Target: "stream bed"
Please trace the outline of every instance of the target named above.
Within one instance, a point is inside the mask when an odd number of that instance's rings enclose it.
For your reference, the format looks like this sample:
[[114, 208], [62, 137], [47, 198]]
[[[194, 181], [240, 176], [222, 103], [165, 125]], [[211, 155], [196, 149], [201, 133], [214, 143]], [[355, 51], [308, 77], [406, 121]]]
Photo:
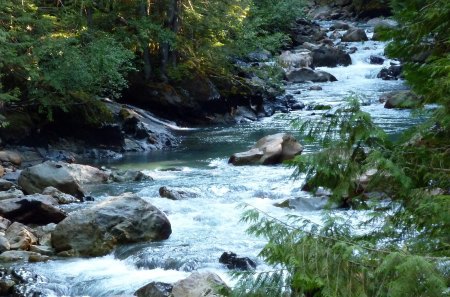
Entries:
[[[166, 213], [172, 225], [172, 235], [165, 241], [122, 246], [109, 255], [95, 258], [78, 258], [54, 260], [45, 263], [25, 264], [26, 268], [43, 277], [36, 286], [48, 288], [48, 296], [131, 296], [140, 287], [152, 281], [173, 282], [186, 277], [193, 271], [211, 271], [220, 275], [228, 284], [232, 284], [225, 265], [219, 263], [218, 259], [224, 251], [230, 251], [255, 260], [260, 271], [268, 268], [256, 255], [265, 244], [264, 240], [246, 234], [245, 230], [248, 226], [240, 222], [243, 203], [260, 209], [280, 218], [288, 214], [298, 214], [320, 224], [322, 211], [311, 209], [288, 209], [275, 207], [274, 204], [292, 198], [311, 198], [310, 194], [301, 191], [302, 180], [293, 180], [291, 176], [293, 169], [282, 166], [243, 166], [237, 167], [228, 164], [228, 158], [233, 153], [246, 150], [264, 135], [282, 132], [288, 132], [298, 136], [290, 121], [296, 119], [318, 118], [324, 111], [302, 110], [285, 114], [277, 114], [259, 121], [229, 126], [217, 126], [183, 132], [181, 145], [174, 150], [153, 152], [145, 155], [129, 155], [118, 162], [104, 165], [142, 170], [155, 180], [138, 183], [101, 185], [90, 188], [97, 202], [110, 195], [133, 192], [150, 202]], [[377, 123], [393, 136], [421, 119], [411, 117], [410, 111], [404, 110], [385, 109], [378, 99], [382, 93], [405, 88], [403, 81], [385, 81], [375, 77], [384, 66], [389, 66], [390, 61], [386, 60], [383, 65], [369, 65], [369, 55], [383, 55], [385, 43], [369, 41], [351, 44], [358, 49], [352, 56], [352, 65], [346, 67], [318, 68], [334, 75], [339, 81], [313, 84], [323, 87], [320, 91], [309, 90], [310, 83], [287, 85], [287, 93], [308, 106], [321, 104], [335, 106], [344, 102], [349, 95], [359, 95], [364, 101], [363, 110], [369, 112]], [[158, 191], [161, 186], [194, 192], [198, 196], [185, 200], [175, 201], [160, 197]], [[308, 145], [303, 153], [310, 153], [318, 148]], [[357, 217], [359, 212], [345, 211], [345, 215]]]

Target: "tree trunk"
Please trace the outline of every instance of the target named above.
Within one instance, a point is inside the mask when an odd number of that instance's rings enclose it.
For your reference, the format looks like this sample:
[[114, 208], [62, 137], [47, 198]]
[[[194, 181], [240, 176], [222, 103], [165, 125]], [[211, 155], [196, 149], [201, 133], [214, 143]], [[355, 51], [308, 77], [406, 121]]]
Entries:
[[[141, 40], [142, 45], [143, 49], [144, 71], [144, 78], [146, 82], [150, 80], [152, 70], [151, 65], [150, 52], [148, 42], [148, 40]], [[141, 18], [145, 18], [148, 17], [149, 6], [146, 0], [142, 0], [140, 3], [139, 8], [139, 13]]]
[[[167, 11], [167, 17], [165, 23], [165, 27], [176, 34], [178, 33], [179, 27], [179, 18], [181, 7], [181, 0], [170, 0], [168, 4]], [[167, 66], [170, 61], [175, 68], [176, 65], [176, 58], [177, 56], [175, 50], [171, 48], [169, 42], [164, 42], [161, 47], [161, 69], [163, 80], [167, 81]]]

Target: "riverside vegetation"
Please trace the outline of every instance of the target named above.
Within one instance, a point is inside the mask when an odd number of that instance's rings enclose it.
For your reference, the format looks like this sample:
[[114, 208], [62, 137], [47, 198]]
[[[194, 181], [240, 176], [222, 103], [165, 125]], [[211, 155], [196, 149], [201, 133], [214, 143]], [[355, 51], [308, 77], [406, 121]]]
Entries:
[[[314, 191], [322, 187], [330, 189], [333, 202], [350, 207], [366, 209], [369, 216], [363, 224], [365, 233], [355, 234], [350, 223], [341, 219], [338, 212], [329, 212], [320, 226], [298, 217], [290, 217], [283, 221], [256, 210], [246, 211], [242, 221], [253, 223], [248, 232], [266, 237], [269, 241], [260, 255], [267, 263], [275, 265], [273, 271], [256, 274], [249, 272], [238, 274], [239, 284], [231, 294], [247, 296], [449, 296], [449, 256], [450, 124], [450, 77], [449, 34], [450, 4], [444, 0], [424, 1], [391, 0], [390, 4], [394, 15], [401, 25], [394, 30], [376, 32], [387, 39], [393, 39], [387, 50], [390, 56], [399, 58], [404, 64], [404, 74], [412, 89], [423, 98], [424, 102], [437, 104], [427, 122], [405, 133], [401, 140], [393, 141], [372, 123], [369, 115], [361, 111], [355, 99], [318, 124], [305, 122], [297, 124], [307, 140], [315, 142], [324, 148], [318, 153], [298, 157], [291, 163], [297, 175], [306, 174], [305, 190]], [[243, 83], [230, 64], [231, 58], [244, 56], [254, 50], [265, 49], [275, 52], [288, 40], [284, 33], [303, 8], [295, 1], [134, 1], [76, 1], [66, 2], [2, 0], [0, 8], [0, 47], [1, 55], [0, 96], [1, 126], [17, 127], [17, 121], [34, 121], [40, 129], [52, 122], [58, 122], [67, 114], [77, 114], [77, 120], [92, 126], [102, 125], [112, 120], [111, 112], [99, 98], [106, 97], [119, 100], [123, 90], [131, 86], [162, 86], [182, 84], [185, 77], [206, 77], [217, 85], [237, 93], [228, 96], [241, 95], [240, 87]], [[361, 184], [359, 178], [370, 171], [375, 172], [366, 184]], [[31, 113], [31, 119], [17, 116]]]
[[[386, 53], [403, 61], [406, 80], [414, 91], [423, 97], [425, 103], [438, 103], [427, 121], [403, 134], [401, 140], [391, 141], [371, 120], [370, 115], [361, 111], [355, 99], [319, 123], [297, 122], [306, 140], [313, 141], [321, 145], [323, 149], [317, 153], [298, 157], [289, 164], [295, 169], [295, 176], [306, 173], [305, 189], [314, 191], [321, 187], [330, 189], [332, 200], [342, 205], [366, 209], [369, 216], [360, 225], [366, 232], [355, 234], [352, 223], [342, 218], [338, 212], [329, 212], [320, 226], [300, 217], [292, 216], [282, 220], [253, 209], [244, 212], [243, 221], [252, 223], [248, 231], [253, 234], [267, 238], [269, 242], [260, 253], [261, 257], [276, 267], [272, 271], [255, 275], [251, 273], [236, 274], [241, 286], [234, 294], [240, 296], [449, 296], [450, 210], [450, 65], [449, 29], [450, 5], [447, 1], [412, 1], [392, 0], [391, 4], [394, 17], [401, 24], [397, 29], [380, 30], [384, 38], [391, 40]], [[373, 175], [365, 185], [360, 184], [360, 177], [372, 170]], [[389, 200], [380, 202], [383, 197]]]

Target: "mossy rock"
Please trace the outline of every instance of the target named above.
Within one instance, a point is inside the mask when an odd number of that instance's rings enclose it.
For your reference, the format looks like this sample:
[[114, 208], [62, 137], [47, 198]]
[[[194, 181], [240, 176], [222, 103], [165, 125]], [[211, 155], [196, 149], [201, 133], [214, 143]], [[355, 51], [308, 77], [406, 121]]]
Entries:
[[330, 110], [331, 108], [332, 107], [328, 105], [324, 105], [321, 104], [313, 106], [312, 110]]
[[381, 101], [385, 101], [384, 107], [388, 109], [394, 108], [403, 109], [412, 109], [420, 107], [422, 104], [422, 99], [411, 91], [399, 91], [395, 92], [392, 92], [382, 96]]

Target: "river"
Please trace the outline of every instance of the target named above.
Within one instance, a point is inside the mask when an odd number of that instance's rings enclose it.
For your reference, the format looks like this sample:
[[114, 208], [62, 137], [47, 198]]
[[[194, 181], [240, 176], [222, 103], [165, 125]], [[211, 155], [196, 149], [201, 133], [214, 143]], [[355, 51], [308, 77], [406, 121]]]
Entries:
[[[91, 188], [92, 194], [99, 201], [112, 194], [119, 194], [127, 191], [136, 193], [165, 212], [171, 222], [173, 232], [169, 239], [161, 242], [139, 244], [119, 247], [114, 253], [103, 257], [85, 259], [81, 258], [54, 260], [44, 263], [26, 264], [27, 268], [43, 277], [43, 282], [35, 285], [47, 290], [48, 296], [130, 296], [140, 287], [152, 281], [173, 282], [186, 277], [195, 270], [216, 272], [227, 282], [231, 282], [225, 266], [217, 262], [223, 251], [232, 251], [241, 256], [247, 256], [257, 261], [259, 271], [268, 267], [256, 256], [265, 243], [263, 239], [256, 238], [245, 233], [247, 226], [239, 221], [243, 211], [240, 205], [244, 203], [268, 212], [272, 215], [281, 218], [287, 214], [298, 214], [320, 224], [321, 210], [294, 210], [275, 207], [274, 203], [297, 197], [311, 198], [309, 194], [300, 190], [302, 181], [291, 179], [292, 169], [284, 166], [247, 166], [235, 167], [226, 163], [232, 153], [247, 150], [258, 139], [268, 134], [282, 132], [297, 133], [290, 124], [293, 119], [318, 118], [323, 111], [305, 110], [277, 115], [259, 121], [229, 126], [218, 126], [183, 132], [181, 145], [174, 150], [154, 152], [144, 155], [131, 155], [116, 163], [107, 164], [115, 167], [140, 169], [155, 179], [140, 183], [103, 185]], [[309, 91], [310, 84], [293, 84], [287, 86], [287, 92], [306, 105], [324, 104], [334, 106], [344, 102], [346, 97], [353, 94], [359, 95], [364, 101], [363, 109], [371, 114], [375, 121], [393, 136], [420, 119], [412, 118], [409, 111], [386, 109], [377, 100], [382, 93], [406, 88], [403, 81], [384, 81], [375, 77], [383, 66], [388, 66], [390, 61], [386, 60], [384, 65], [369, 65], [368, 60], [370, 55], [383, 55], [385, 43], [369, 41], [362, 43], [353, 43], [358, 49], [352, 56], [352, 65], [347, 67], [319, 68], [334, 75], [339, 81], [319, 84], [324, 90], [319, 91]], [[174, 201], [159, 197], [158, 189], [162, 186], [195, 192], [198, 197], [180, 201]], [[303, 153], [309, 153], [318, 148], [308, 145]], [[351, 211], [347, 211], [346, 215], [352, 215]]]

